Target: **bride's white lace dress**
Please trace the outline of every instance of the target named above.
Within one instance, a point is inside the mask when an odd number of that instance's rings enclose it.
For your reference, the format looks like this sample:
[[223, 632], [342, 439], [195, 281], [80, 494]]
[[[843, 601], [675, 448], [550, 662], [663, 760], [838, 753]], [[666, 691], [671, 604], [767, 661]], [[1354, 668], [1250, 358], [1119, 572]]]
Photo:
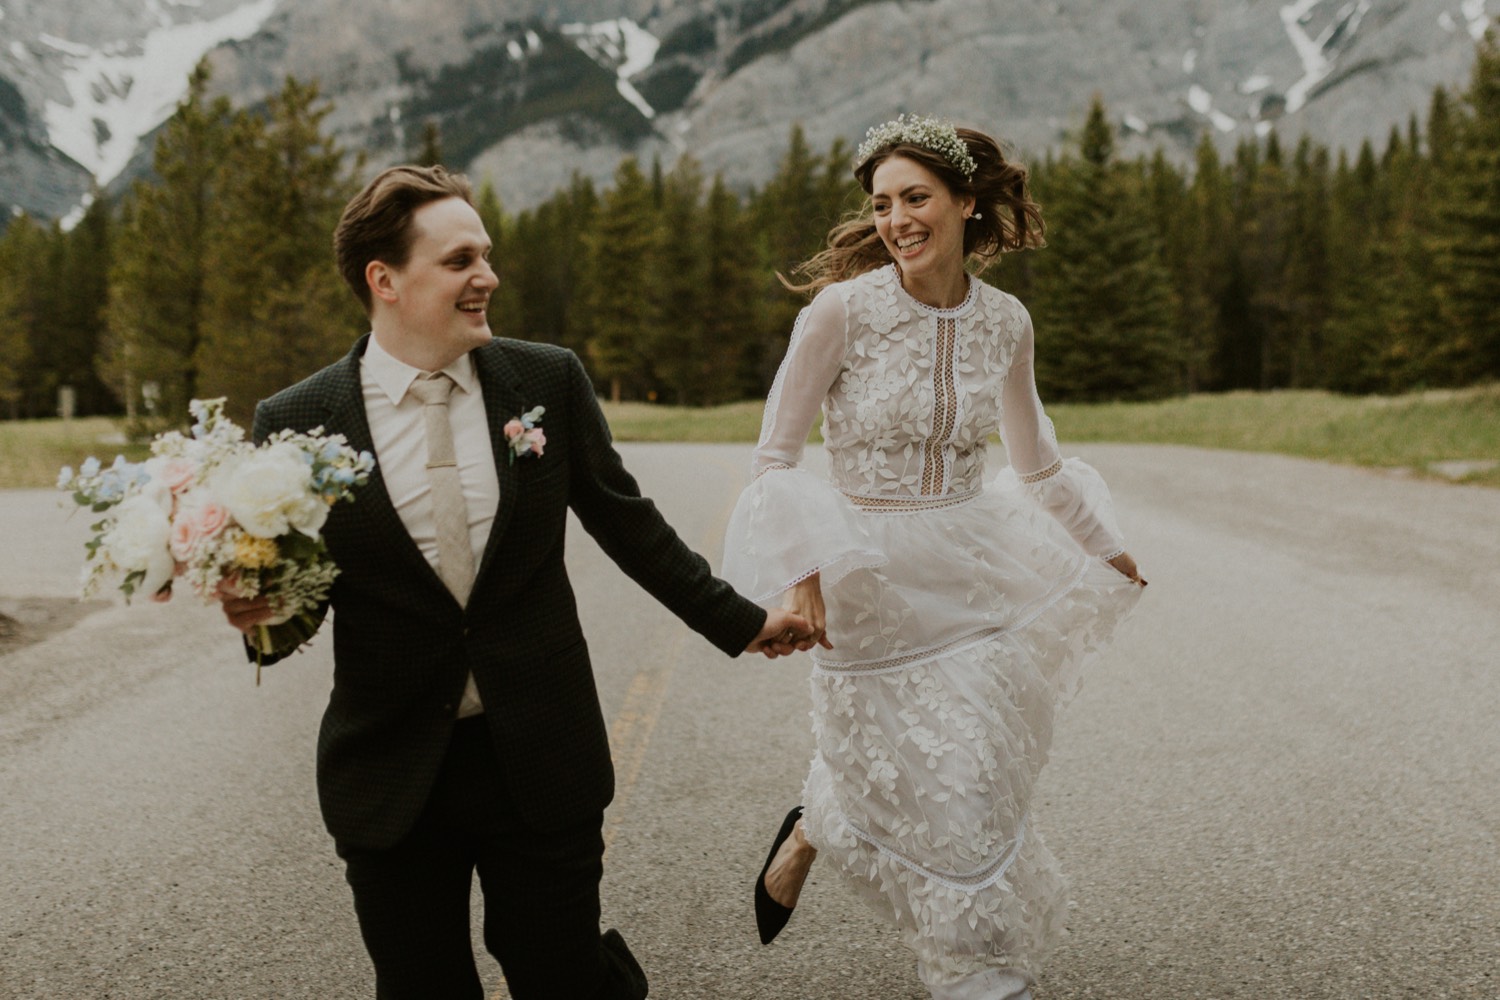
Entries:
[[[1065, 900], [1057, 864], [1029, 823], [1033, 787], [1050, 749], [1054, 712], [1077, 689], [1081, 666], [1104, 646], [1140, 591], [1104, 561], [1124, 549], [1107, 488], [1094, 470], [1076, 459], [1062, 459], [1034, 388], [1032, 322], [1018, 299], [974, 279], [961, 306], [941, 310], [922, 305], [902, 289], [894, 265], [825, 288], [801, 314], [768, 402], [751, 485], [740, 498], [726, 538], [725, 576], [745, 594], [767, 605], [801, 578], [820, 573], [833, 650], [816, 650], [811, 683], [816, 750], [804, 791], [806, 836], [878, 909], [896, 921], [934, 988], [1002, 969], [1030, 980], [1062, 929]], [[821, 406], [829, 479], [797, 468], [808, 432]], [[1011, 465], [985, 482], [986, 440], [998, 428]]]

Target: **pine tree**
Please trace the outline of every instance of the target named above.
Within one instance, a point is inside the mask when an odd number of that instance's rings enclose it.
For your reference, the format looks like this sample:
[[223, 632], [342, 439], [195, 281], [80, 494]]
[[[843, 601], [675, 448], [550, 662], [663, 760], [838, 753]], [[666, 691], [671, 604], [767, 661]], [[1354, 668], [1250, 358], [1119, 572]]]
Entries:
[[1291, 383], [1299, 344], [1295, 327], [1289, 261], [1295, 239], [1295, 205], [1276, 132], [1271, 132], [1263, 154], [1257, 158], [1255, 172], [1246, 192], [1244, 262], [1251, 291], [1251, 303], [1254, 314], [1253, 328], [1259, 339], [1252, 347], [1258, 373], [1255, 387], [1262, 390], [1287, 387]]
[[13, 415], [25, 417], [55, 416], [59, 386], [67, 384], [64, 373], [72, 363], [56, 335], [57, 311], [68, 295], [65, 283], [65, 237], [57, 223], [45, 225], [22, 214], [14, 219], [3, 237], [4, 251], [0, 280], [8, 286], [0, 302], [0, 326], [14, 373], [9, 386], [0, 385], [0, 392], [11, 398]]
[[1159, 398], [1180, 390], [1179, 359], [1172, 332], [1174, 303], [1169, 275], [1162, 264], [1157, 234], [1136, 208], [1143, 203], [1139, 174], [1122, 169], [1114, 160], [1114, 138], [1101, 100], [1095, 98], [1081, 137], [1079, 157], [1058, 163], [1053, 187], [1049, 245], [1053, 271], [1038, 279], [1038, 377], [1046, 398], [1084, 400]]
[[1323, 347], [1330, 295], [1329, 196], [1329, 166], [1327, 148], [1314, 146], [1305, 136], [1299, 143], [1293, 159], [1290, 195], [1293, 215], [1288, 248], [1286, 278], [1290, 329], [1293, 335], [1287, 360], [1287, 384], [1293, 387], [1312, 387], [1320, 384]]
[[[852, 172], [853, 151], [842, 137], [836, 137], [822, 161], [822, 170], [818, 178], [817, 191], [819, 230], [816, 239], [821, 241], [826, 232], [850, 213], [858, 211], [863, 201], [863, 192]], [[820, 242], [810, 248], [815, 252], [820, 246]]]
[[[498, 245], [506, 251], [496, 272], [503, 275], [501, 287], [492, 299], [492, 330], [506, 336], [524, 340], [537, 339], [561, 343], [560, 331], [567, 302], [574, 292], [566, 283], [556, 253], [558, 226], [551, 220], [566, 213], [566, 208], [558, 202], [565, 196], [559, 196], [515, 217], [514, 224], [503, 231]], [[496, 298], [506, 303], [498, 319], [494, 317]], [[509, 247], [524, 248], [524, 252], [509, 253]]]
[[1174, 315], [1174, 337], [1181, 366], [1182, 386], [1189, 392], [1202, 388], [1208, 345], [1212, 337], [1212, 302], [1204, 271], [1208, 251], [1193, 211], [1192, 194], [1186, 177], [1158, 149], [1147, 172], [1151, 211], [1162, 250], [1162, 261], [1170, 275], [1177, 305]]
[[1450, 380], [1443, 342], [1449, 332], [1439, 320], [1432, 255], [1427, 250], [1433, 212], [1431, 160], [1421, 155], [1420, 134], [1413, 125], [1404, 139], [1394, 128], [1383, 159], [1379, 179], [1384, 209], [1383, 227], [1370, 254], [1380, 274], [1380, 296], [1372, 306], [1380, 305], [1384, 337], [1372, 354], [1372, 367], [1378, 374], [1378, 386], [1384, 391], [1402, 391]]
[[516, 328], [519, 315], [516, 261], [506, 245], [515, 238], [509, 231], [513, 225], [506, 218], [501, 201], [492, 183], [487, 178], [480, 186], [475, 196], [475, 209], [491, 241], [490, 263], [497, 276], [498, 284], [491, 296], [487, 309], [487, 318], [493, 335], [520, 339], [520, 331]]
[[1330, 227], [1334, 245], [1339, 248], [1331, 268], [1332, 295], [1324, 365], [1326, 387], [1345, 392], [1372, 392], [1384, 388], [1376, 360], [1383, 351], [1389, 331], [1384, 318], [1386, 304], [1381, 270], [1383, 250], [1378, 241], [1382, 197], [1379, 187], [1378, 169], [1370, 142], [1364, 142], [1352, 168], [1342, 152], [1333, 179]]
[[1224, 235], [1230, 242], [1223, 259], [1224, 273], [1219, 299], [1218, 329], [1213, 360], [1216, 389], [1256, 389], [1261, 387], [1264, 342], [1263, 313], [1256, 305], [1256, 272], [1246, 246], [1253, 223], [1253, 192], [1261, 169], [1259, 144], [1253, 141], [1242, 141], [1236, 146], [1233, 159], [1227, 166], [1228, 201], [1227, 224]]
[[645, 332], [658, 322], [658, 296], [651, 283], [650, 265], [661, 244], [658, 218], [653, 208], [651, 186], [633, 157], [624, 159], [615, 173], [613, 189], [604, 196], [596, 223], [584, 238], [589, 276], [582, 303], [591, 333], [587, 346], [594, 377], [608, 382], [612, 401], [622, 400], [628, 388], [632, 398], [646, 395], [652, 382], [649, 357], [644, 346]]
[[586, 305], [591, 278], [584, 243], [599, 210], [599, 200], [591, 181], [577, 173], [569, 186], [532, 210], [520, 214], [506, 232], [502, 245], [508, 248], [501, 263], [508, 285], [514, 289], [514, 316], [501, 324], [510, 336], [544, 341], [571, 349], [590, 365], [587, 347], [592, 331]]
[[103, 383], [95, 370], [94, 362], [99, 350], [107, 311], [113, 214], [109, 201], [96, 191], [78, 223], [61, 237], [62, 259], [61, 286], [63, 293], [55, 305], [49, 338], [58, 357], [57, 373], [61, 384], [69, 386], [75, 391], [76, 412], [83, 415], [118, 411], [118, 401]]
[[420, 146], [415, 155], [414, 162], [422, 166], [437, 166], [443, 164], [443, 156], [440, 124], [434, 119], [429, 118], [423, 122]]
[[19, 418], [31, 369], [30, 333], [38, 319], [28, 292], [38, 229], [28, 216], [22, 215], [12, 220], [0, 237], [0, 401], [10, 419]]
[[714, 404], [761, 395], [764, 391], [759, 382], [744, 381], [745, 358], [755, 348], [762, 325], [759, 314], [764, 302], [758, 292], [763, 282], [762, 262], [751, 243], [749, 222], [735, 195], [726, 187], [722, 175], [716, 175], [707, 197], [703, 223], [703, 249], [706, 265], [703, 296], [705, 305], [700, 377], [704, 404]]
[[209, 68], [205, 60], [191, 74], [187, 93], [157, 140], [153, 160], [156, 183], [136, 181], [124, 203], [111, 258], [105, 344], [98, 365], [101, 376], [126, 404], [127, 414], [160, 417], [170, 423], [186, 421], [188, 400], [200, 395], [199, 355], [209, 234], [218, 226], [217, 179], [235, 117], [227, 98], [207, 99]]
[[787, 150], [776, 173], [752, 202], [752, 211], [765, 253], [763, 324], [760, 336], [744, 360], [759, 394], [768, 390], [785, 350], [798, 312], [807, 303], [803, 296], [788, 292], [773, 276], [777, 273], [790, 276], [794, 268], [818, 252], [823, 246], [831, 221], [827, 218], [820, 190], [826, 191], [827, 163], [821, 163], [809, 146], [799, 122], [790, 129]]
[[703, 179], [700, 164], [685, 154], [661, 183], [660, 219], [661, 231], [660, 249], [654, 257], [651, 285], [658, 293], [655, 325], [641, 332], [652, 367], [666, 390], [660, 397], [667, 402], [696, 405], [704, 402], [702, 378], [703, 356], [706, 352], [704, 317], [714, 303], [704, 297], [708, 261], [705, 252], [701, 215]]
[[343, 154], [320, 127], [332, 107], [319, 101], [318, 88], [289, 78], [280, 92], [269, 100], [265, 117], [246, 115], [239, 118], [219, 187], [220, 220], [205, 243], [208, 268], [203, 311], [204, 338], [197, 354], [204, 393], [227, 396], [226, 412], [239, 419], [249, 419], [258, 401], [339, 358], [366, 323], [337, 273], [328, 242], [343, 207], [358, 189], [353, 177], [345, 172]]
[[1184, 309], [1202, 307], [1204, 312], [1189, 319], [1186, 326], [1192, 338], [1185, 346], [1186, 386], [1193, 390], [1219, 390], [1230, 387], [1229, 371], [1225, 362], [1230, 325], [1226, 320], [1245, 316], [1247, 309], [1238, 234], [1235, 230], [1232, 180], [1210, 135], [1205, 134], [1197, 146], [1193, 179], [1189, 191], [1190, 230], [1185, 239], [1191, 250], [1187, 260], [1189, 271], [1182, 284], [1200, 289], [1203, 299], [1184, 299]]
[[1455, 379], [1500, 378], [1500, 35], [1492, 28], [1478, 44], [1470, 84], [1462, 95], [1449, 147], [1438, 173], [1437, 231], [1432, 242], [1440, 275], [1436, 292], [1442, 315], [1452, 331], [1448, 347]]

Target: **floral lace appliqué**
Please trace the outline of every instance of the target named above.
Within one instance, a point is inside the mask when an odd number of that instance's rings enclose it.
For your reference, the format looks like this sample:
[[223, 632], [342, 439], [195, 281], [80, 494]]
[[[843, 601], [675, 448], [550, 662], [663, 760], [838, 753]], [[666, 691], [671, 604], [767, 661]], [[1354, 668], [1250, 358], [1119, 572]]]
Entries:
[[1022, 309], [1013, 297], [976, 281], [966, 302], [953, 310], [935, 310], [917, 305], [902, 290], [894, 267], [871, 272], [842, 285], [841, 295], [858, 334], [852, 342], [839, 377], [825, 401], [825, 441], [834, 485], [855, 496], [939, 496], [970, 491], [983, 481], [987, 437], [998, 427], [1002, 389], [1024, 324]]

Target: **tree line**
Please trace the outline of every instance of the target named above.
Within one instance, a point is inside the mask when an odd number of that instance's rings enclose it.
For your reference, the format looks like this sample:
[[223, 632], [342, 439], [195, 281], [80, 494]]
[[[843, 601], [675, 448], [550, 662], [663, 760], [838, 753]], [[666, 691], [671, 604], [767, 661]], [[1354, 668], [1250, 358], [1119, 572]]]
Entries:
[[[1275, 133], [1242, 143], [1225, 159], [1206, 135], [1188, 168], [1158, 154], [1126, 161], [1099, 99], [1068, 150], [1027, 165], [1047, 222], [1047, 249], [1002, 255], [984, 277], [1023, 298], [1038, 328], [1038, 376], [1045, 399], [1149, 399], [1190, 392], [1296, 387], [1382, 394], [1500, 379], [1500, 46], [1493, 31], [1481, 41], [1467, 87], [1435, 90], [1426, 118], [1394, 127], [1385, 143], [1336, 154], [1305, 136], [1289, 151]], [[180, 422], [192, 397], [227, 395], [233, 415], [246, 419], [257, 400], [340, 356], [367, 322], [332, 267], [329, 234], [365, 169], [321, 131], [329, 109], [314, 85], [291, 80], [263, 106], [244, 110], [208, 96], [208, 72], [201, 66], [155, 146], [154, 171], [117, 199], [96, 198], [72, 229], [18, 216], [0, 233], [0, 405], [10, 417], [52, 415], [60, 386], [72, 386], [80, 413], [127, 413], [141, 421]], [[496, 335], [557, 343], [578, 351], [601, 391], [614, 398], [706, 405], [760, 396], [767, 391], [803, 298], [776, 279], [816, 252], [830, 226], [863, 203], [847, 142], [814, 151], [794, 124], [777, 173], [761, 187], [741, 194], [686, 155], [669, 168], [625, 158], [604, 190], [579, 175], [540, 206], [510, 214], [487, 183], [476, 194], [501, 282], [489, 308]], [[428, 126], [413, 160], [440, 162], [441, 138]]]

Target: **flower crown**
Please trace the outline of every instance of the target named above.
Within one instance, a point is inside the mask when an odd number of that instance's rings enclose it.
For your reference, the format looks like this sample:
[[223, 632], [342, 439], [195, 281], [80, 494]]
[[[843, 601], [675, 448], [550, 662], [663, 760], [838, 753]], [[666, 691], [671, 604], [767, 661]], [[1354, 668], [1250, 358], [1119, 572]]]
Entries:
[[911, 144], [937, 153], [967, 179], [971, 179], [977, 168], [977, 164], [970, 154], [966, 145], [958, 136], [954, 125], [950, 122], [932, 117], [913, 115], [909, 117], [903, 113], [895, 119], [869, 129], [863, 142], [857, 150], [856, 163], [862, 164], [880, 150], [899, 143]]

